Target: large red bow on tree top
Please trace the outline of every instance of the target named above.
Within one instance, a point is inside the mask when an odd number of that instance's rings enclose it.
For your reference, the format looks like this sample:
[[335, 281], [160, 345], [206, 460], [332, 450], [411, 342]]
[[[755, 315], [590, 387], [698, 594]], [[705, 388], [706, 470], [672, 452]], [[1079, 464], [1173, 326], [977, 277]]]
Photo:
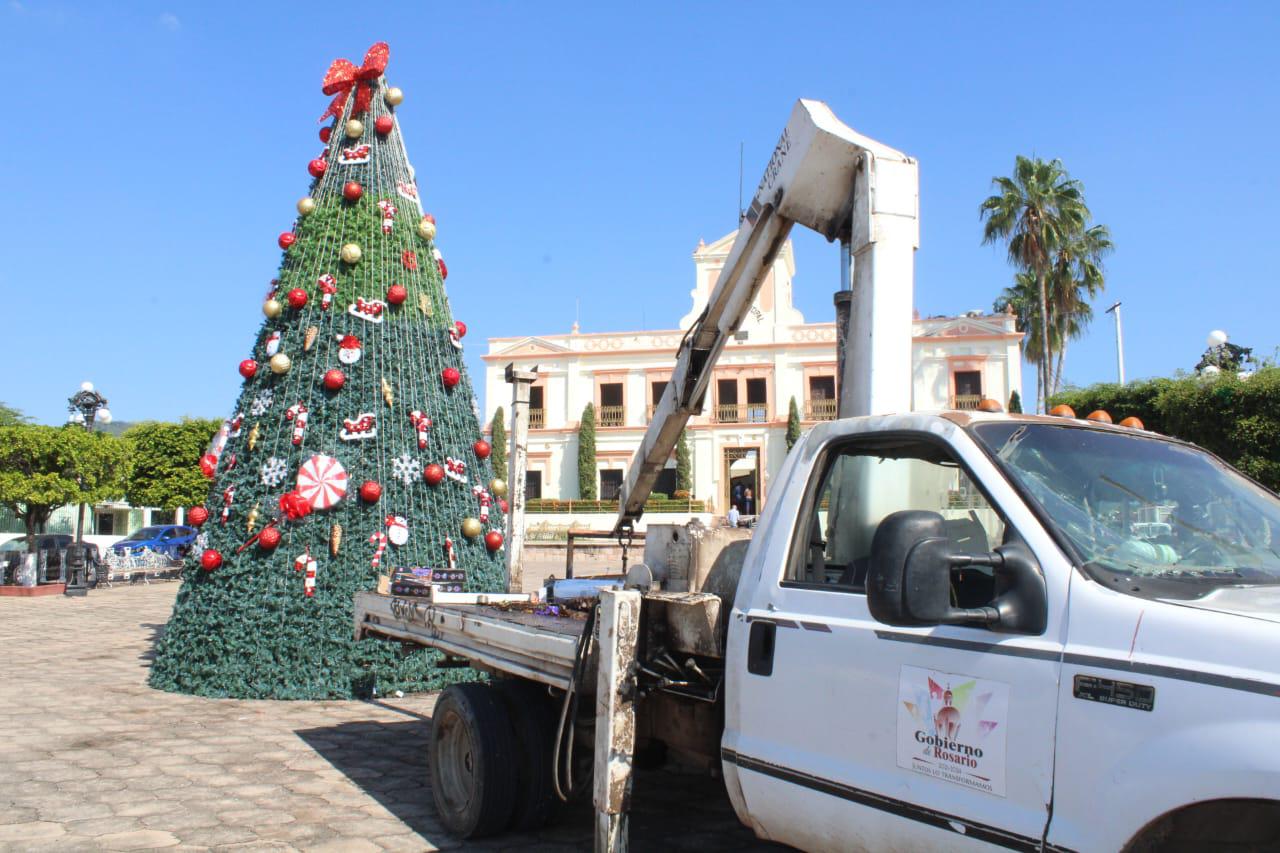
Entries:
[[371, 101], [373, 90], [372, 84], [385, 70], [389, 57], [389, 46], [384, 42], [378, 42], [371, 46], [367, 52], [362, 66], [358, 67], [345, 59], [337, 59], [330, 66], [324, 78], [322, 91], [327, 95], [336, 95], [328, 109], [320, 118], [321, 123], [330, 116], [340, 117], [352, 89], [356, 88], [356, 102], [352, 111], [353, 117], [367, 111]]

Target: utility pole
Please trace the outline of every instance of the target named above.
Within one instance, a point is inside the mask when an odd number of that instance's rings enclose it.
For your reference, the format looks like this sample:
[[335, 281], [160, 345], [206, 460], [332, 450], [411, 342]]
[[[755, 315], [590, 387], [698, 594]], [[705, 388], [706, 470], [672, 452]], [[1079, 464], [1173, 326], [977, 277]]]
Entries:
[[523, 582], [523, 547], [525, 535], [525, 493], [529, 424], [530, 387], [537, 377], [536, 366], [529, 370], [516, 369], [513, 363], [506, 366], [505, 377], [507, 382], [513, 385], [512, 424], [510, 439], [508, 492], [510, 499], [507, 517], [508, 526], [506, 541], [506, 584], [508, 593], [521, 593]]
[[1120, 310], [1122, 302], [1117, 301], [1105, 311], [1108, 313], [1113, 313], [1115, 322], [1115, 332], [1117, 356], [1118, 380], [1120, 385], [1125, 385], [1125, 379], [1122, 330], [1121, 312]]

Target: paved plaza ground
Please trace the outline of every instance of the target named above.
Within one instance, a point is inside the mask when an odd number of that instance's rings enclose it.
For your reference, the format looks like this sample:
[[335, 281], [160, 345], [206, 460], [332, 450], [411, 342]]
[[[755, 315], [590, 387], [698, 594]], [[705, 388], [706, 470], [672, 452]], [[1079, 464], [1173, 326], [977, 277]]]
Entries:
[[[425, 749], [435, 693], [375, 702], [282, 702], [203, 699], [154, 691], [145, 684], [153, 644], [169, 615], [178, 584], [160, 583], [96, 590], [86, 598], [0, 598], [0, 851], [164, 849], [390, 851], [461, 849], [548, 851], [590, 849], [591, 811], [583, 804], [559, 823], [535, 836], [508, 836], [464, 845], [441, 828], [431, 801]], [[714, 850], [767, 849], [739, 825], [717, 781], [651, 772], [637, 776], [631, 847], [638, 850]]]

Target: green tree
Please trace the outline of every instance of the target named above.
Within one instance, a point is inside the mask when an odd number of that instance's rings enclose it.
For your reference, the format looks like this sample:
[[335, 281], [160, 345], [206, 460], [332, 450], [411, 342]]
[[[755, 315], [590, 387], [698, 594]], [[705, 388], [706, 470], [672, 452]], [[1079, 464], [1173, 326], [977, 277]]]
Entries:
[[[1076, 241], [1089, 232], [1091, 215], [1085, 202], [1081, 183], [1070, 177], [1059, 160], [1048, 161], [1020, 156], [1016, 158], [1013, 176], [992, 178], [997, 192], [983, 201], [980, 207], [980, 217], [984, 220], [983, 243], [1005, 242], [1009, 261], [1030, 278], [1016, 281], [1021, 300], [1014, 306], [1029, 333], [1034, 325], [1043, 325], [1049, 331], [1038, 335], [1034, 345], [1028, 344], [1029, 359], [1037, 368], [1038, 403], [1046, 401], [1051, 391], [1055, 333], [1062, 331], [1055, 323], [1049, 298], [1051, 281], [1057, 263], [1065, 258], [1066, 267], [1075, 273], [1081, 244]], [[1026, 322], [1033, 315], [1048, 322]], [[1034, 285], [1034, 301], [1028, 298], [1032, 281]]]
[[[157, 688], [206, 696], [293, 699], [349, 698], [437, 687], [451, 676], [434, 668], [434, 655], [421, 651], [406, 655], [394, 644], [352, 638], [351, 624], [354, 594], [376, 588], [381, 573], [408, 566], [448, 566], [451, 557], [470, 592], [504, 589], [503, 552], [496, 546], [505, 523], [498, 501], [483, 501], [475, 488], [494, 479], [492, 457], [474, 453], [482, 431], [443, 280], [447, 268], [437, 257], [435, 220], [424, 216], [385, 78], [373, 77], [358, 84], [369, 107], [352, 123], [365, 100], [353, 91], [324, 133], [327, 143], [289, 234], [262, 325], [245, 333], [246, 378], [232, 408], [205, 506], [209, 513], [151, 669], [150, 683]], [[200, 556], [206, 551], [222, 560], [215, 569], [202, 570]], [[464, 535], [466, 519], [483, 519], [480, 535]], [[313, 572], [294, 570], [313, 560]]]
[[505, 413], [503, 407], [498, 407], [494, 414], [491, 424], [491, 441], [492, 451], [491, 458], [495, 474], [504, 480], [508, 479], [507, 452], [508, 439], [505, 424]]
[[1023, 411], [1019, 392], [1016, 389], [1011, 392], [1008, 402], [1007, 410], [1009, 414], [1020, 413]]
[[597, 469], [595, 431], [596, 425], [595, 406], [589, 402], [583, 410], [578, 436], [578, 454], [577, 458], [578, 474], [579, 498], [583, 500], [597, 500]]
[[168, 510], [204, 503], [209, 493], [209, 482], [199, 469], [199, 460], [221, 425], [218, 420], [185, 418], [180, 422], [145, 422], [132, 425], [122, 436], [130, 452], [130, 467], [125, 497], [134, 506], [157, 507]]
[[61, 506], [80, 503], [90, 504], [122, 497], [127, 469], [127, 448], [117, 437], [99, 433], [90, 433], [78, 427], [53, 427], [34, 425], [0, 426], [0, 504], [11, 510], [24, 523], [29, 551], [34, 550], [36, 534], [54, 510]]
[[693, 478], [691, 454], [688, 439], [688, 429], [682, 429], [676, 446], [676, 489], [689, 497], [693, 497]]
[[1105, 288], [1105, 279], [1102, 258], [1114, 251], [1109, 230], [1105, 225], [1095, 225], [1069, 236], [1065, 243], [1056, 249], [1049, 277], [1050, 316], [1053, 328], [1052, 342], [1056, 355], [1056, 363], [1051, 373], [1051, 395], [1061, 390], [1065, 358], [1068, 342], [1082, 337], [1094, 315], [1090, 301]]
[[785, 438], [787, 450], [790, 451], [801, 436], [801, 419], [797, 401], [793, 395], [790, 399], [788, 417]]
[[0, 400], [0, 426], [6, 426], [30, 423], [31, 419], [18, 409], [7, 405]]

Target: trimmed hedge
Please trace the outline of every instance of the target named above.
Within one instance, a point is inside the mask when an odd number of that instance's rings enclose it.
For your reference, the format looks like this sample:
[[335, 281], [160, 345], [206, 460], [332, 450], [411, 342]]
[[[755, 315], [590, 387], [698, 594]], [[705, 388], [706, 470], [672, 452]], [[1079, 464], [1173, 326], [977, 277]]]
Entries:
[[1100, 384], [1061, 393], [1051, 398], [1051, 405], [1064, 404], [1071, 406], [1080, 418], [1097, 409], [1107, 410], [1116, 422], [1131, 415], [1140, 418], [1148, 430], [1180, 438], [1205, 448], [1274, 491], [1280, 489], [1280, 367], [1268, 367], [1244, 379], [1228, 372], [1210, 380], [1197, 376], [1136, 382], [1126, 385]]

